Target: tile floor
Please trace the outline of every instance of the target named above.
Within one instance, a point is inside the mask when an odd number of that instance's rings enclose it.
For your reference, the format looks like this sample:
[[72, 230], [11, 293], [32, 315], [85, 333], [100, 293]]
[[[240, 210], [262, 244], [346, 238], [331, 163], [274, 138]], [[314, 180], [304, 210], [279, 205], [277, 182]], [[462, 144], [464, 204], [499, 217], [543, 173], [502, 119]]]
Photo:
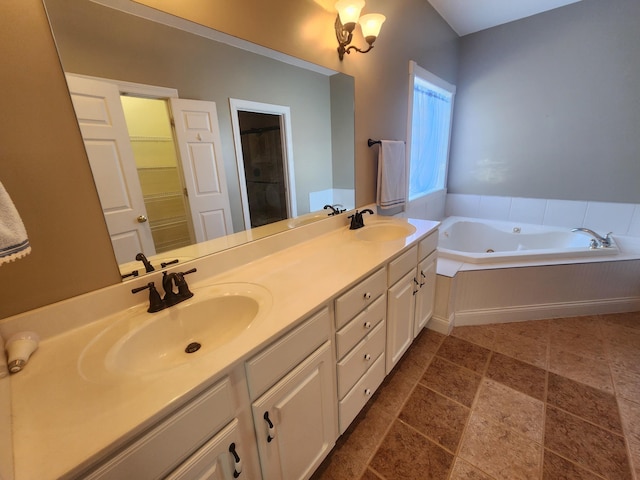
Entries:
[[640, 479], [640, 312], [455, 328], [450, 337], [425, 329], [337, 444], [329, 456], [314, 475], [313, 480], [471, 479], [486, 480], [544, 479], [553, 480]]

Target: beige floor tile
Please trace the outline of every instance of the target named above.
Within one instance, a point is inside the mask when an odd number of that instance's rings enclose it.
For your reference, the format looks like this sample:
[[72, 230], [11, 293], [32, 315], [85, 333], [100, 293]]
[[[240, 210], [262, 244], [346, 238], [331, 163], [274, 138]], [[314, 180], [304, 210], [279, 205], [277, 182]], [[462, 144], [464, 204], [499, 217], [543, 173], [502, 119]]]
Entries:
[[436, 355], [456, 364], [471, 370], [479, 374], [484, 373], [491, 351], [483, 347], [455, 337], [450, 336], [445, 339], [436, 353]]
[[453, 455], [449, 453], [410, 427], [399, 421], [396, 421], [386, 436], [371, 462], [369, 466], [387, 480], [439, 480], [446, 479], [453, 463]]
[[456, 451], [470, 412], [469, 409], [419, 384], [413, 392], [400, 413], [398, 418], [411, 426], [436, 443], [453, 453]]
[[461, 459], [457, 458], [449, 478], [449, 480], [493, 480], [493, 478]]
[[558, 480], [562, 479], [567, 480], [601, 480], [603, 477], [597, 475], [559, 456], [548, 450], [545, 449], [543, 465], [543, 480]]
[[335, 448], [312, 478], [316, 480], [428, 480], [583, 480], [640, 479], [640, 312], [455, 328], [450, 337], [425, 329], [346, 433], [338, 440]]
[[629, 370], [618, 364], [611, 364], [611, 370], [616, 394], [620, 397], [633, 401], [639, 401], [640, 397], [640, 374]]
[[601, 325], [604, 323], [599, 315], [589, 315], [587, 316], [559, 318], [549, 320], [550, 331], [551, 337], [555, 333], [553, 332], [559, 329], [581, 332], [586, 335], [590, 335], [598, 337], [602, 335]]
[[494, 421], [473, 412], [467, 428], [463, 436], [459, 453], [459, 457], [495, 478], [501, 480], [527, 480], [539, 478], [541, 473], [542, 449], [541, 445], [513, 431]]
[[501, 324], [494, 324], [486, 327], [492, 329], [496, 332], [500, 332], [512, 335], [517, 335], [525, 337], [540, 343], [547, 343], [549, 339], [549, 331], [550, 325], [549, 320], [536, 320], [534, 321], [512, 322]]
[[549, 358], [549, 371], [553, 372], [571, 379], [612, 393], [614, 392], [610, 370], [608, 364], [605, 362], [582, 356], [576, 354], [568, 351], [551, 348]]
[[597, 473], [611, 480], [630, 480], [631, 472], [625, 442], [623, 437], [588, 422], [551, 406], [547, 406], [545, 424], [545, 448], [589, 470]]
[[496, 334], [493, 350], [541, 368], [547, 368], [547, 362], [548, 346], [547, 342], [540, 342], [521, 335], [498, 331]]
[[538, 443], [542, 443], [544, 419], [544, 403], [541, 401], [517, 391], [497, 382], [485, 378], [481, 385], [477, 400], [473, 408], [474, 412], [493, 420], [521, 434]]
[[551, 336], [550, 343], [551, 348], [573, 352], [579, 355], [595, 359], [601, 361], [606, 361], [607, 357], [606, 353], [605, 342], [601, 336], [583, 332], [575, 329], [567, 329], [561, 328], [559, 329], [554, 329]]
[[491, 326], [464, 326], [460, 327], [455, 327], [453, 330], [452, 335], [456, 337], [483, 347], [492, 349], [495, 338], [495, 332]]

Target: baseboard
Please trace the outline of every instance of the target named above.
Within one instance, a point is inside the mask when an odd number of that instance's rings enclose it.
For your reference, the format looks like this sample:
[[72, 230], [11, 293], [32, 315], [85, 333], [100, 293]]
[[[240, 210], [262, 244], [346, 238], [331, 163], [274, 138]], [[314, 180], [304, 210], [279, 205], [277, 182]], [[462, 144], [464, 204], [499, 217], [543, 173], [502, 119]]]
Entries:
[[[586, 315], [640, 311], [640, 297], [627, 297], [621, 298], [586, 301], [522, 306], [464, 311], [455, 312], [455, 326], [463, 326], [480, 325], [492, 323], [502, 323]], [[440, 332], [443, 323], [449, 323], [453, 327], [453, 318], [450, 323], [445, 319], [439, 319], [433, 318], [427, 327]], [[431, 322], [435, 322], [433, 328]]]
[[427, 324], [425, 328], [447, 335], [449, 335], [454, 325], [454, 316], [447, 318], [434, 315]]

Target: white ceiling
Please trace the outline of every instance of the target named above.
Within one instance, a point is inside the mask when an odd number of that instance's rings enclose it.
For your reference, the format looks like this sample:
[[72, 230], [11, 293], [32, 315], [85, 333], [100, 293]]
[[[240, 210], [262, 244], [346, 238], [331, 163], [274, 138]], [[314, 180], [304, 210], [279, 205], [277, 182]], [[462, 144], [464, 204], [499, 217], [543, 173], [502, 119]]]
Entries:
[[428, 0], [431, 4], [453, 29], [458, 35], [462, 36], [499, 25], [574, 3], [581, 0]]

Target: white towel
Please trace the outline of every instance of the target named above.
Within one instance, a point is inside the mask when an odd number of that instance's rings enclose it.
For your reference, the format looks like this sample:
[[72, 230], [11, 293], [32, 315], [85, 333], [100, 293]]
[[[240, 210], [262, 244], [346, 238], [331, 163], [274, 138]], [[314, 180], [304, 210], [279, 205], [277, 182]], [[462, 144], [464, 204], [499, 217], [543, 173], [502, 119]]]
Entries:
[[26, 230], [20, 217], [11, 199], [1, 182], [0, 184], [0, 266], [4, 263], [13, 261], [30, 253], [31, 249]]
[[378, 163], [377, 204], [381, 209], [387, 209], [400, 206], [404, 206], [406, 202], [406, 171], [405, 144], [401, 141], [396, 141], [382, 140], [379, 150]]

